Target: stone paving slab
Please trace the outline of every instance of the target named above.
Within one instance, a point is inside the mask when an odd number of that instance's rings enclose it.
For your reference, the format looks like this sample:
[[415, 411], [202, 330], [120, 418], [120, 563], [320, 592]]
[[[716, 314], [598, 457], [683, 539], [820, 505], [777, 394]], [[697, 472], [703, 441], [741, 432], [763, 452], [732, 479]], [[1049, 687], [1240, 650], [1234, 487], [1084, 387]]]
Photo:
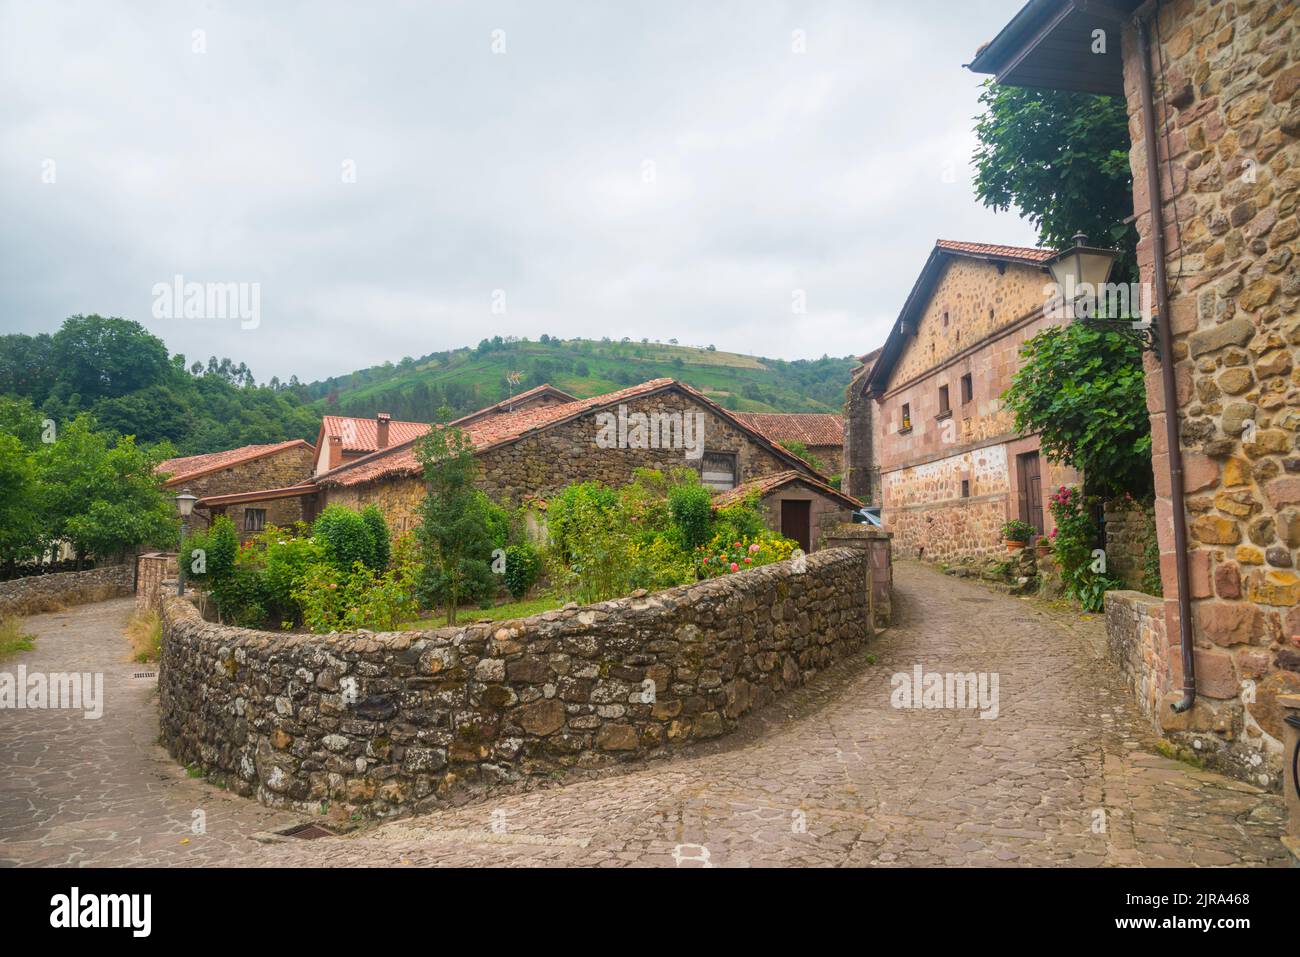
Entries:
[[[273, 811], [188, 777], [158, 745], [155, 682], [133, 678], [121, 629], [132, 603], [116, 601], [29, 619], [37, 648], [0, 666], [104, 671], [109, 705], [99, 722], [56, 712], [0, 712], [0, 864], [314, 866], [743, 866], [1284, 866], [1281, 799], [1243, 783], [1166, 759], [1102, 653], [1104, 621], [1084, 621], [1036, 601], [1012, 598], [905, 562], [896, 568], [895, 625], [856, 656], [744, 722], [740, 733], [671, 759], [491, 798], [485, 802], [362, 828], [343, 837], [266, 842], [265, 835], [308, 820], [306, 815]], [[891, 676], [919, 665], [932, 672], [997, 672], [1000, 716], [986, 721], [970, 711], [892, 708]], [[206, 833], [190, 832], [195, 810], [206, 814]]]

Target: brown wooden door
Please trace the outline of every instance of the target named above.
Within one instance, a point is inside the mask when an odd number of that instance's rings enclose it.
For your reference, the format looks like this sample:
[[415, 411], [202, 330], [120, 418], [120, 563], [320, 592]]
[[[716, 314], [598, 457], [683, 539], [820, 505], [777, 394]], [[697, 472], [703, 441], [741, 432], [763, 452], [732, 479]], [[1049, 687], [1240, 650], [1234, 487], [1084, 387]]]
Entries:
[[801, 549], [806, 553], [811, 552], [811, 500], [782, 500], [781, 505], [781, 531], [784, 536], [798, 542]]
[[1044, 512], [1041, 485], [1040, 459], [1038, 451], [1019, 455], [1019, 483], [1018, 494], [1020, 509], [1020, 519], [1033, 526], [1038, 536], [1045, 534]]

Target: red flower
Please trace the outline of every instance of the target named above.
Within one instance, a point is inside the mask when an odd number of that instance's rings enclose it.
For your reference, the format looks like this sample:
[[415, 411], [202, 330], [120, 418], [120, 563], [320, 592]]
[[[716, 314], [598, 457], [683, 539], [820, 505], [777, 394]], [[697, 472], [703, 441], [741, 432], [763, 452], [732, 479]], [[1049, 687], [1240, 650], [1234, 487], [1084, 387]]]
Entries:
[[735, 572], [739, 570], [739, 565], [733, 561], [730, 566], [730, 571]]

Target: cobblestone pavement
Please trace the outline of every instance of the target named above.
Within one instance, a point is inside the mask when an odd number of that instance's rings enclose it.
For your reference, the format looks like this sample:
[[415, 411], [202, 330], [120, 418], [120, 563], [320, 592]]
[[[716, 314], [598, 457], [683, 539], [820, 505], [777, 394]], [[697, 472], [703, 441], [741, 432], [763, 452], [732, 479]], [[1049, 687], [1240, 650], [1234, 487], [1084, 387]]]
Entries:
[[[133, 679], [120, 632], [131, 601], [117, 601], [29, 619], [37, 647], [0, 668], [105, 670], [108, 706], [99, 722], [52, 712], [0, 712], [0, 864], [458, 865], [698, 866], [703, 858], [715, 866], [956, 865], [1282, 865], [1282, 801], [1249, 785], [1164, 758], [1103, 655], [1104, 625], [909, 564], [896, 568], [895, 625], [868, 648], [747, 721], [737, 734], [678, 757], [608, 774], [498, 796], [482, 803], [360, 829], [349, 835], [310, 841], [251, 839], [308, 819], [305, 815], [272, 811], [187, 777], [157, 745], [154, 681]], [[928, 672], [997, 672], [1000, 716], [982, 721], [974, 711], [895, 709], [890, 702], [890, 678], [919, 664]], [[206, 814], [206, 834], [191, 834], [193, 811]]]

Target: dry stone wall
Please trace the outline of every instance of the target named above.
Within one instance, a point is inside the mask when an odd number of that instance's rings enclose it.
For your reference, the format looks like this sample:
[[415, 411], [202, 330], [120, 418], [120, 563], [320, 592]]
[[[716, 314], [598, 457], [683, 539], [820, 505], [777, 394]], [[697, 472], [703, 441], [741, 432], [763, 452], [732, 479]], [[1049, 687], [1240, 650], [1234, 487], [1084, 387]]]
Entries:
[[239, 629], [205, 622], [191, 604], [173, 596], [163, 598], [164, 628], [159, 684], [162, 741], [174, 757], [269, 805], [307, 807], [329, 799], [377, 816], [427, 808], [498, 782], [515, 782], [571, 769], [597, 769], [625, 760], [666, 754], [680, 746], [728, 733], [741, 716], [863, 647], [871, 636], [868, 550], [836, 547], [807, 557], [804, 572], [784, 562], [697, 584], [503, 623], [482, 623], [423, 632], [290, 635]]
[[132, 564], [123, 563], [83, 571], [31, 576], [0, 583], [0, 616], [35, 614], [68, 606], [103, 600], [130, 594], [133, 588], [134, 572]]

